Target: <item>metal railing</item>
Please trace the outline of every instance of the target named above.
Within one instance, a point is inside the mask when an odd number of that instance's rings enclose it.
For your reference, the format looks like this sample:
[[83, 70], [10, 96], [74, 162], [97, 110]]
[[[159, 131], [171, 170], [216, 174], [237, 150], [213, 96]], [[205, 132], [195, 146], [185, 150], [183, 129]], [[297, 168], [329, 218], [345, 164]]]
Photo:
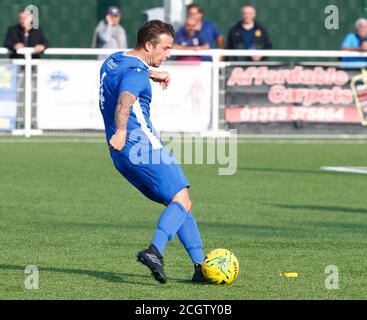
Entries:
[[[338, 51], [334, 50], [236, 50], [212, 49], [210, 50], [171, 50], [171, 56], [210, 56], [212, 59], [212, 74], [213, 78], [212, 85], [212, 134], [216, 136], [220, 135], [219, 124], [219, 72], [222, 61], [222, 57], [249, 57], [254, 56], [288, 58], [341, 58], [346, 57], [367, 58], [367, 52]], [[32, 90], [32, 65], [36, 64], [35, 60], [32, 60], [32, 55], [35, 51], [34, 48], [18, 48], [17, 53], [24, 56], [23, 62], [25, 66], [25, 75], [24, 106], [25, 110], [24, 119], [24, 131], [17, 129], [17, 133], [29, 138], [32, 134], [32, 130], [31, 125], [32, 121], [31, 116]], [[44, 51], [44, 55], [49, 56], [56, 55], [58, 56], [62, 55], [69, 56], [75, 55], [80, 56], [87, 56], [108, 55], [120, 50], [118, 49], [105, 49], [83, 48], [49, 48]], [[0, 55], [5, 55], [10, 52], [5, 48], [0, 48]], [[122, 49], [119, 51], [127, 51], [130, 49]]]

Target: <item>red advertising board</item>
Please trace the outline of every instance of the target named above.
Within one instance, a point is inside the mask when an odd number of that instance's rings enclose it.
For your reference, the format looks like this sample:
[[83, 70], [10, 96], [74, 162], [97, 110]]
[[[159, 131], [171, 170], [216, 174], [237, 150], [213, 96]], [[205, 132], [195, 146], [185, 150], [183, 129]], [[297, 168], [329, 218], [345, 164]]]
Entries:
[[324, 107], [312, 107], [306, 106], [302, 107], [294, 106], [278, 106], [274, 107], [270, 106], [245, 106], [247, 107], [229, 108], [225, 108], [225, 121], [229, 123], [240, 123], [245, 122], [250, 123], [273, 122], [291, 122], [296, 121], [305, 122], [338, 123], [360, 123], [360, 119], [355, 107], [336, 107], [330, 106]]
[[361, 70], [344, 70], [331, 66], [306, 66], [298, 65], [294, 66], [281, 64], [273, 66], [227, 66], [225, 72], [226, 77], [225, 94], [225, 122], [230, 123], [256, 123], [279, 122], [343, 123], [359, 124], [361, 120], [354, 102], [353, 92], [350, 86], [350, 82], [355, 75], [359, 74]]

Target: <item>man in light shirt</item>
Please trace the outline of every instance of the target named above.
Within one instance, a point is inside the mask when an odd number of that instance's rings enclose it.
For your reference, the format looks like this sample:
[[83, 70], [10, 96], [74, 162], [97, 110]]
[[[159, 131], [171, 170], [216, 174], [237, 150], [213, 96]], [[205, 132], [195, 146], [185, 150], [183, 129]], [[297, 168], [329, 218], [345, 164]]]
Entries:
[[[93, 48], [118, 49], [124, 49], [128, 48], [126, 33], [125, 29], [120, 25], [121, 17], [121, 10], [117, 7], [109, 7], [105, 19], [100, 21], [95, 30], [93, 38]], [[100, 55], [98, 59], [104, 59], [109, 55]]]
[[[341, 46], [341, 50], [347, 51], [358, 52], [362, 52], [367, 51], [367, 19], [361, 18], [356, 21], [355, 26], [355, 32], [348, 33], [345, 37]], [[345, 67], [352, 67], [354, 66], [358, 68], [363, 67], [367, 62], [367, 58], [351, 57], [346, 57], [341, 59]]]

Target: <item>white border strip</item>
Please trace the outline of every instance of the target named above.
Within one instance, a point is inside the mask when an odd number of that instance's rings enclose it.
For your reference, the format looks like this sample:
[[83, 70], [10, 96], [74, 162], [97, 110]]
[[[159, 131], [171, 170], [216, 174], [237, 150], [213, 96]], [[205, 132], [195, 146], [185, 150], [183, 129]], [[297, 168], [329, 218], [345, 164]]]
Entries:
[[[199, 56], [250, 56], [279, 57], [322, 57], [326, 58], [347, 57], [359, 57], [357, 58], [367, 57], [367, 52], [357, 52], [337, 50], [240, 50], [218, 49], [212, 49], [208, 50], [202, 50], [198, 51], [190, 50], [171, 50], [171, 55], [178, 56], [188, 55]], [[124, 48], [118, 49], [107, 49], [85, 48], [47, 48], [44, 53], [46, 55], [97, 55], [104, 54], [108, 55], [118, 51], [127, 51], [132, 50]], [[35, 48], [21, 48], [17, 50], [17, 54], [33, 53]], [[8, 54], [9, 51], [5, 48], [0, 48], [0, 55]]]
[[321, 167], [321, 170], [328, 171], [338, 172], [349, 173], [366, 174], [367, 174], [367, 167]]

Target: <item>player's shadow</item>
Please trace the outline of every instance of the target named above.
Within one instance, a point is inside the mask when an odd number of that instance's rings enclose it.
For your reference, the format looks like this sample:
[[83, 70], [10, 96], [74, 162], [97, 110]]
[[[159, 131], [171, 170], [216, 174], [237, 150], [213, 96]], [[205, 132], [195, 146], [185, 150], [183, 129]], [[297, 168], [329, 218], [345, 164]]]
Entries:
[[323, 211], [337, 213], [354, 213], [367, 214], [367, 209], [363, 208], [355, 208], [345, 207], [333, 206], [311, 205], [297, 205], [279, 204], [275, 204], [267, 203], [265, 204], [271, 205], [278, 208], [287, 209], [297, 210], [299, 209], [303, 210], [316, 211]]
[[[145, 280], [153, 278], [148, 275], [132, 274], [111, 272], [90, 270], [80, 269], [58, 268], [54, 267], [39, 267], [39, 272], [52, 272], [69, 274], [74, 275], [80, 275], [87, 276], [103, 280], [108, 282], [117, 283], [123, 283], [144, 285], [155, 286], [155, 283], [150, 283]], [[24, 272], [25, 266], [14, 265], [8, 264], [0, 264], [0, 270], [18, 270]], [[125, 278], [141, 278], [144, 282], [128, 280]]]

